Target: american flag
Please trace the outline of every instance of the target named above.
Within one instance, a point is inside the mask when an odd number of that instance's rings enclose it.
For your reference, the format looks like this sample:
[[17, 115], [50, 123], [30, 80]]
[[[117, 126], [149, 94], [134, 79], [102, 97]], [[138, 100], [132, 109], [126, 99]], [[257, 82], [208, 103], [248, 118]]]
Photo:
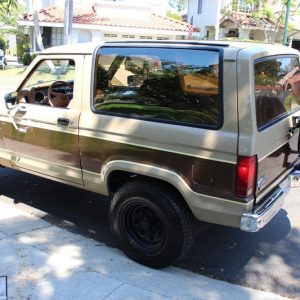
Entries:
[[193, 15], [192, 17], [188, 27], [188, 38], [189, 40], [192, 39], [193, 31]]

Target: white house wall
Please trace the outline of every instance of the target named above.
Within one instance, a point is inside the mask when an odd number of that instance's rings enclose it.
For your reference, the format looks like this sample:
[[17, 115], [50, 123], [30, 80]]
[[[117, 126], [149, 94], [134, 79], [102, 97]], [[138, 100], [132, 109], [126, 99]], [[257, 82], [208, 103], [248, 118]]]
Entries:
[[[190, 0], [189, 2], [188, 13], [188, 20], [186, 21], [190, 22], [193, 16], [193, 25], [199, 27], [200, 29], [200, 37], [202, 37], [206, 36], [208, 28], [206, 27], [214, 27], [216, 30], [216, 35], [218, 38], [218, 32], [219, 28], [215, 24], [219, 24], [221, 4], [221, 0], [202, 0], [202, 13], [198, 15], [198, 4], [199, 0]], [[225, 0], [222, 1], [225, 3]]]

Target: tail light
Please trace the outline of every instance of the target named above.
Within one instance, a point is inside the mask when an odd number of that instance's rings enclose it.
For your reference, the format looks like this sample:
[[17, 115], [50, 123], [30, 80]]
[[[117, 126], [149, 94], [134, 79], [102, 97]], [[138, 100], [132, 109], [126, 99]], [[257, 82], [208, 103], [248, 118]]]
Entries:
[[236, 176], [235, 195], [238, 197], [247, 197], [251, 195], [253, 195], [255, 186], [256, 175], [257, 171], [257, 160], [256, 156], [247, 157], [241, 156], [240, 156], [239, 155], [237, 163]]

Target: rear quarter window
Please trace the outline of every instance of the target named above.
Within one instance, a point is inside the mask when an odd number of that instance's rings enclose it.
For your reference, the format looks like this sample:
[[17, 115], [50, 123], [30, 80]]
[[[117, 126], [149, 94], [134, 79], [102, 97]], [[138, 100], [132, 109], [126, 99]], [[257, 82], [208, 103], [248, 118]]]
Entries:
[[138, 48], [126, 47], [122, 48], [104, 47], [99, 50], [96, 61], [95, 78], [95, 87], [93, 101], [93, 110], [97, 113], [113, 114], [118, 116], [144, 119], [149, 120], [215, 128], [220, 126], [222, 113], [221, 106], [220, 61], [220, 51], [184, 49], [148, 48]]
[[256, 61], [254, 66], [255, 74], [255, 99], [256, 103], [257, 125], [259, 129], [263, 129], [267, 125], [294, 110], [299, 109], [300, 99], [300, 76], [299, 61], [297, 57], [293, 56], [289, 57], [285, 55], [276, 57], [260, 59]]

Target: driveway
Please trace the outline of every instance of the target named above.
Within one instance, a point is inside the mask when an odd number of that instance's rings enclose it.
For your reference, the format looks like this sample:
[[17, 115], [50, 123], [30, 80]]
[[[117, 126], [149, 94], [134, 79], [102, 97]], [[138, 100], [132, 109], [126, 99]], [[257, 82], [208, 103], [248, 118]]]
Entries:
[[[265, 229], [258, 233], [244, 233], [237, 229], [214, 225], [204, 224], [200, 233], [186, 259], [180, 263], [177, 267], [217, 279], [256, 289], [275, 293], [279, 295], [296, 299], [300, 299], [300, 202], [300, 189], [293, 189], [284, 207]], [[39, 216], [40, 212], [35, 210], [35, 208], [45, 212], [40, 217], [53, 224], [67, 229], [72, 232], [79, 233], [84, 236], [90, 237], [94, 240], [112, 247], [118, 247], [109, 230], [108, 219], [108, 199], [97, 194], [67, 186], [30, 175], [7, 169], [0, 170], [1, 194], [10, 198], [22, 208], [22, 203], [30, 205], [23, 208], [34, 215]]]

